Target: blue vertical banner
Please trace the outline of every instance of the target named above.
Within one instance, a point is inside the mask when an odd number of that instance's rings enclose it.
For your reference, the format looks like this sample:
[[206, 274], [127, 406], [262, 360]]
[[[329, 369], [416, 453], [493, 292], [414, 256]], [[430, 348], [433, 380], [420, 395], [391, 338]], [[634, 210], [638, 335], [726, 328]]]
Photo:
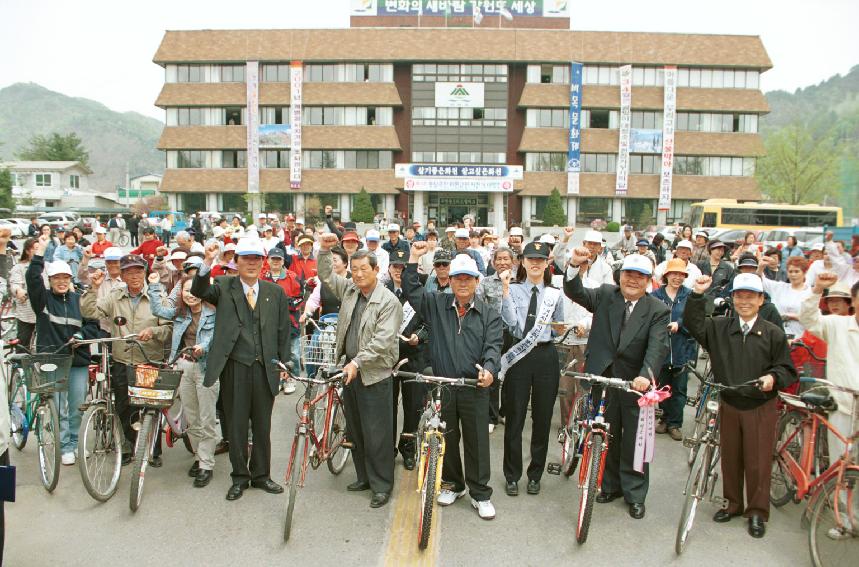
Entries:
[[567, 169], [567, 195], [579, 195], [579, 180], [581, 169], [581, 108], [583, 64], [571, 62], [570, 79], [569, 128], [569, 135]]

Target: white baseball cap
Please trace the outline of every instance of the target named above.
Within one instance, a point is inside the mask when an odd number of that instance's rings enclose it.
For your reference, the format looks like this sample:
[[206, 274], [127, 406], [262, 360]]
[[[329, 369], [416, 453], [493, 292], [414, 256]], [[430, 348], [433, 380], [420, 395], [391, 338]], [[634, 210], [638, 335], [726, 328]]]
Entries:
[[682, 240], [677, 244], [676, 248], [684, 247], [689, 249], [692, 250], [694, 249], [693, 244], [688, 240]]
[[548, 244], [553, 246], [556, 244], [556, 240], [553, 234], [546, 233], [540, 236], [539, 242]]
[[267, 217], [266, 213], [259, 213], [257, 216], [257, 218], [267, 218]]
[[816, 243], [811, 246], [810, 250], [813, 251], [823, 251], [825, 247], [823, 243]]
[[696, 232], [695, 232], [694, 236], [697, 238], [699, 236], [709, 239], [709, 236], [707, 232], [700, 230]]
[[523, 237], [524, 235], [521, 227], [512, 227], [509, 231], [508, 236], [516, 236]]
[[269, 213], [267, 218], [276, 220], [278, 219], [278, 215], [273, 213]]
[[184, 260], [188, 257], [186, 252], [181, 250], [175, 250], [168, 258], [168, 260], [172, 261], [173, 260]]
[[392, 223], [387, 226], [387, 232], [399, 232], [400, 230], [400, 226], [396, 223]]
[[122, 250], [118, 247], [109, 247], [103, 251], [104, 261], [117, 261], [121, 259], [124, 254]]
[[296, 224], [305, 224], [304, 218], [302, 217], [297, 217], [295, 221]]
[[265, 252], [261, 241], [257, 238], [247, 237], [245, 238], [241, 238], [236, 246], [236, 255], [239, 256], [252, 255], [265, 256]]
[[475, 260], [470, 256], [466, 254], [458, 254], [451, 262], [449, 277], [451, 277], [464, 274], [476, 277], [480, 276]]
[[57, 260], [47, 264], [46, 268], [46, 272], [48, 277], [52, 277], [56, 275], [65, 274], [71, 276], [73, 275], [71, 268], [67, 262], [61, 260]]
[[458, 229], [456, 229], [455, 234], [455, 238], [466, 238], [466, 239], [470, 238], [470, 234], [468, 229], [462, 228]]
[[101, 226], [94, 228], [94, 232], [97, 234], [107, 234], [107, 229]]
[[374, 229], [369, 229], [366, 233], [365, 237], [367, 241], [377, 241], [381, 240], [379, 231], [378, 231]]
[[736, 275], [733, 281], [732, 288], [732, 292], [743, 290], [752, 291], [759, 293], [763, 293], [763, 287], [761, 278], [757, 274], [745, 273], [741, 273]]
[[232, 251], [235, 252], [237, 248], [236, 244], [231, 242], [226, 244], [223, 249], [224, 252], [228, 251]]
[[448, 226], [445, 231], [446, 233], [451, 232], [456, 232], [457, 230], [457, 228], [453, 226]]
[[222, 227], [218, 226], [217, 226], [213, 228], [213, 234], [214, 238], [219, 239], [223, 236], [225, 231]]
[[601, 232], [594, 230], [588, 230], [585, 234], [583, 241], [585, 242], [602, 243], [603, 239]]
[[198, 256], [190, 256], [183, 262], [182, 269], [187, 270], [191, 268], [200, 268], [203, 264], [203, 259]]
[[631, 254], [624, 258], [621, 268], [622, 271], [636, 271], [644, 274], [648, 276], [652, 276], [652, 262], [648, 257], [638, 254]]

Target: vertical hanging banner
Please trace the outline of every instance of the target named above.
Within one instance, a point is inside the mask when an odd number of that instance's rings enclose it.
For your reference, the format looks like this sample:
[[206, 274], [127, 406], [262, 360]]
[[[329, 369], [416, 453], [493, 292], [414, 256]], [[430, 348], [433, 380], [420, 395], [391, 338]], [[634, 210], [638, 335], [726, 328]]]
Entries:
[[302, 101], [303, 67], [302, 62], [298, 61], [291, 61], [291, 124], [292, 132], [291, 137], [290, 178], [290, 187], [293, 189], [299, 189], [301, 185], [302, 161], [302, 144], [301, 140], [302, 130]]
[[247, 125], [247, 150], [248, 194], [255, 194], [260, 192], [259, 157], [258, 106], [259, 102], [259, 63], [255, 61], [248, 61], [246, 67], [246, 93], [247, 115], [246, 119]]
[[629, 159], [631, 120], [631, 111], [632, 65], [626, 65], [619, 68], [620, 90], [619, 143], [616, 173], [616, 184], [615, 191], [616, 195], [626, 195], [628, 191]]
[[671, 206], [674, 150], [675, 121], [676, 117], [676, 92], [677, 70], [676, 66], [664, 66], [664, 105], [662, 161], [658, 207], [659, 211], [669, 211]]
[[581, 133], [582, 79], [583, 64], [571, 62], [570, 85], [569, 118], [569, 135], [567, 169], [567, 195], [579, 195], [580, 188], [579, 184], [581, 167], [580, 157]]

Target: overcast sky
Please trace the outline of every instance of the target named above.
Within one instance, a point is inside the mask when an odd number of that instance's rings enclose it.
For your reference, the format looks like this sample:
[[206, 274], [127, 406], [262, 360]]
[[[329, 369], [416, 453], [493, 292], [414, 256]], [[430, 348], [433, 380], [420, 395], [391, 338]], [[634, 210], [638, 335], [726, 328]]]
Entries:
[[[4, 24], [0, 40], [0, 88], [16, 82], [34, 82], [68, 95], [94, 99], [117, 111], [133, 110], [163, 120], [163, 112], [152, 105], [163, 84], [163, 70], [151, 61], [166, 29], [348, 28], [350, 0], [145, 0], [139, 3], [115, 0], [0, 0]], [[571, 0], [571, 28], [578, 30], [597, 30], [737, 34], [760, 35], [775, 67], [762, 76], [762, 90], [793, 89], [818, 83], [837, 73], [844, 74], [859, 62], [859, 1], [853, 0], [723, 0], [716, 2], [697, 0], [606, 0], [591, 2]]]

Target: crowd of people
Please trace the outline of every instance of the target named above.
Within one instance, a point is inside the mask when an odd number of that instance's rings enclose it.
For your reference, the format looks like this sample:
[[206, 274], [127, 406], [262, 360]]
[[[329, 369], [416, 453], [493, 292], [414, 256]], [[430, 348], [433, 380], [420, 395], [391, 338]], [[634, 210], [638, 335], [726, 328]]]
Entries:
[[[337, 321], [335, 356], [343, 365], [345, 413], [356, 476], [348, 491], [370, 491], [370, 507], [384, 507], [392, 493], [397, 453], [406, 469], [416, 467], [413, 435], [427, 391], [393, 377], [390, 370], [405, 357], [407, 370], [478, 379], [479, 388], [447, 388], [441, 405], [448, 440], [438, 504], [451, 505], [467, 494], [480, 518], [493, 519], [489, 434], [504, 425], [504, 451], [501, 467], [506, 495], [515, 498], [524, 479], [528, 495], [539, 495], [547, 458], [556, 397], [564, 416], [579, 388], [559, 371], [569, 360], [560, 356], [555, 341], [562, 334], [585, 372], [629, 380], [637, 392], [670, 386], [655, 432], [681, 442], [687, 393], [687, 364], [708, 355], [716, 381], [734, 385], [757, 379], [761, 385], [722, 396], [722, 477], [728, 506], [713, 517], [718, 523], [745, 515], [751, 536], [763, 537], [768, 516], [771, 448], [775, 440], [776, 391], [793, 388], [805, 360], [801, 352], [791, 352], [789, 340], [800, 339], [828, 358], [827, 379], [859, 390], [859, 378], [848, 370], [857, 362], [859, 339], [855, 302], [859, 300], [859, 261], [828, 233], [823, 244], [804, 251], [794, 239], [784, 248], [764, 249], [750, 235], [740, 243], [722, 242], [684, 225], [672, 241], [661, 233], [649, 238], [627, 225], [613, 247], [597, 230], [560, 229], [529, 241], [518, 225], [501, 235], [490, 229], [475, 230], [472, 219], [441, 229], [432, 220], [403, 227], [395, 223], [359, 234], [355, 223], [336, 221], [327, 207], [324, 228], [305, 224], [299, 216], [262, 213], [249, 225], [239, 218], [192, 219], [191, 228], [171, 236], [170, 227], [143, 226], [133, 249], [125, 254], [107, 238], [115, 226], [97, 227], [93, 241], [82, 246], [78, 235], [41, 226], [23, 245], [18, 262], [11, 261], [8, 230], [0, 229], [0, 277], [8, 279], [21, 340], [47, 352], [74, 336], [137, 335], [150, 361], [168, 360], [187, 347], [178, 364], [183, 373], [180, 390], [195, 459], [189, 473], [196, 488], [212, 481], [216, 454], [229, 452], [232, 476], [226, 500], [237, 500], [249, 486], [278, 494], [284, 489], [271, 479], [271, 415], [277, 394], [295, 392], [294, 382], [271, 361], [290, 361], [294, 372], [314, 372], [301, 366], [300, 336], [308, 319]], [[612, 436], [599, 503], [623, 498], [633, 519], [644, 518], [650, 464], [638, 454], [641, 407], [635, 394], [609, 388], [604, 394]], [[73, 464], [89, 353], [77, 350], [68, 392], [60, 398], [63, 464]], [[123, 462], [130, 462], [135, 432], [127, 391], [127, 372], [143, 358], [131, 347], [118, 343], [111, 354], [114, 395], [124, 430]], [[845, 402], [832, 419], [847, 432], [852, 426]], [[523, 463], [523, 432], [530, 412], [531, 429], [528, 464]], [[150, 465], [161, 465], [160, 444]]]

